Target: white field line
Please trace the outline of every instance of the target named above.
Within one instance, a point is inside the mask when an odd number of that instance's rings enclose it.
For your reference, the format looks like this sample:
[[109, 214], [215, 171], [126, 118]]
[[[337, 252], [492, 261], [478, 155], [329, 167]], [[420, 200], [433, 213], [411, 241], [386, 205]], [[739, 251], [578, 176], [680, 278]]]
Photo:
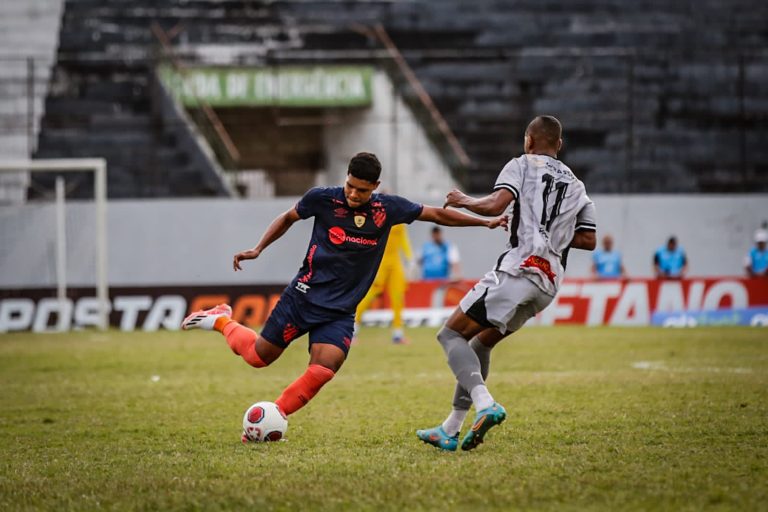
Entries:
[[752, 369], [736, 367], [734, 368], [708, 367], [700, 367], [696, 368], [688, 367], [678, 367], [670, 368], [662, 361], [638, 361], [631, 364], [632, 368], [641, 370], [674, 372], [681, 373], [730, 373], [743, 374], [752, 373]]

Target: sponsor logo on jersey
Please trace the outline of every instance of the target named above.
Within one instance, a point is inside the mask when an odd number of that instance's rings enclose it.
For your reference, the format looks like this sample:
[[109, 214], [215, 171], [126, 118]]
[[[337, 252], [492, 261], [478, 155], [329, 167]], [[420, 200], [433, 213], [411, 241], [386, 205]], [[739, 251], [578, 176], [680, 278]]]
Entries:
[[307, 292], [310, 288], [310, 286], [300, 281], [298, 281], [295, 288], [296, 289], [301, 292], [305, 294], [307, 293]]
[[359, 228], [363, 226], [365, 222], [366, 218], [363, 214], [358, 214], [354, 216], [354, 221], [355, 225]]
[[328, 233], [330, 241], [335, 245], [339, 245], [345, 242], [346, 237], [346, 233], [341, 227], [335, 226], [330, 228]]
[[553, 283], [555, 282], [556, 274], [552, 271], [551, 266], [549, 261], [539, 256], [531, 255], [521, 264], [521, 268], [536, 268], [546, 275], [549, 280]]
[[330, 228], [328, 233], [330, 241], [335, 245], [339, 245], [345, 243], [345, 242], [352, 243], [359, 245], [370, 246], [378, 246], [378, 240], [369, 238], [348, 236], [342, 227], [335, 226]]

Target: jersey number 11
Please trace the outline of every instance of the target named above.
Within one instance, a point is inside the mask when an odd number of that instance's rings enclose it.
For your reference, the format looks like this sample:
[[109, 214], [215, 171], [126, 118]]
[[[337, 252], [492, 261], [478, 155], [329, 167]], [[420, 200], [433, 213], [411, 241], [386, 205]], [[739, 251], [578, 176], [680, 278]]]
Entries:
[[[545, 173], [542, 177], [542, 181], [545, 185], [543, 192], [543, 205], [540, 224], [549, 232], [552, 224], [560, 212], [561, 205], [566, 193], [568, 186], [568, 182], [555, 182], [554, 176]], [[552, 191], [553, 183], [555, 188], [556, 196], [555, 200], [550, 211], [547, 212], [549, 197]]]

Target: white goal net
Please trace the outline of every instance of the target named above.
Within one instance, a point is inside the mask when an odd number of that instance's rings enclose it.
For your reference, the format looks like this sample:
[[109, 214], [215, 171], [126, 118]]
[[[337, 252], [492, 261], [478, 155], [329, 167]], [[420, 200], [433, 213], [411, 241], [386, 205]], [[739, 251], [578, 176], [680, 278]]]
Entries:
[[[0, 202], [0, 332], [23, 330], [44, 331], [61, 331], [90, 327], [107, 328], [109, 324], [109, 295], [107, 271], [107, 217], [106, 162], [103, 158], [88, 159], [0, 160], [0, 174], [4, 188], [20, 187], [18, 191], [6, 190]], [[84, 175], [93, 183], [93, 196], [86, 199], [67, 200], [67, 194]], [[24, 187], [34, 186], [36, 173], [44, 173], [48, 182], [55, 178], [55, 186], [45, 188], [28, 197]]]

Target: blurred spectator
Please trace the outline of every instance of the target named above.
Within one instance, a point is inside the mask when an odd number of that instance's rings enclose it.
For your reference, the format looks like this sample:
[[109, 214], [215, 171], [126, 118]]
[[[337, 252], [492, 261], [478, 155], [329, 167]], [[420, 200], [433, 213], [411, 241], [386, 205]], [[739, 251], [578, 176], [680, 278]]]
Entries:
[[665, 245], [656, 250], [654, 257], [654, 267], [656, 278], [683, 278], [687, 270], [687, 257], [683, 248], [678, 245], [677, 240], [675, 236], [671, 236]]
[[593, 276], [602, 279], [615, 279], [625, 277], [625, 270], [622, 261], [621, 252], [613, 250], [613, 239], [611, 235], [605, 235], [602, 240], [602, 248], [596, 250], [593, 254], [593, 261], [592, 270]]
[[422, 279], [428, 280], [433, 279], [457, 279], [461, 276], [459, 267], [460, 257], [459, 252], [455, 245], [444, 240], [442, 235], [442, 231], [437, 225], [431, 230], [432, 240], [425, 243], [422, 247], [419, 256], [418, 261], [422, 268]]
[[755, 246], [750, 249], [749, 253], [745, 259], [745, 269], [749, 277], [768, 276], [768, 230], [761, 229], [755, 232], [754, 238]]
[[757, 229], [754, 234], [754, 239], [756, 240], [758, 236], [764, 236], [768, 237], [768, 221], [764, 220], [761, 224], [760, 228]]

